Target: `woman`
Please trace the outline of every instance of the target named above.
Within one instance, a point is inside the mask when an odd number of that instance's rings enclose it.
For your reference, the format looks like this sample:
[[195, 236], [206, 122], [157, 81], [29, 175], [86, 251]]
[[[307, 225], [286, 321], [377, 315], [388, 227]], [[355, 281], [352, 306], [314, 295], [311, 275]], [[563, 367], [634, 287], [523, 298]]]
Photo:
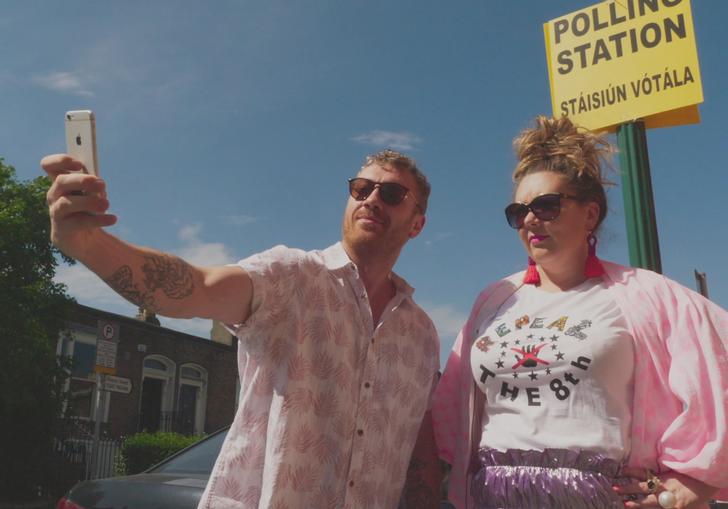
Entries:
[[[518, 163], [513, 175], [515, 186], [514, 202], [506, 208], [507, 221], [516, 230], [528, 256], [528, 270], [504, 279], [486, 288], [478, 297], [454, 347], [437, 390], [433, 411], [436, 438], [441, 457], [452, 465], [449, 496], [458, 508], [627, 508], [657, 507], [702, 508], [723, 488], [728, 488], [728, 313], [697, 294], [656, 273], [600, 261], [596, 256], [596, 233], [608, 210], [600, 164], [610, 147], [601, 137], [576, 128], [567, 117], [552, 119], [540, 117], [514, 141]], [[717, 499], [728, 495], [728, 490], [718, 493]]]

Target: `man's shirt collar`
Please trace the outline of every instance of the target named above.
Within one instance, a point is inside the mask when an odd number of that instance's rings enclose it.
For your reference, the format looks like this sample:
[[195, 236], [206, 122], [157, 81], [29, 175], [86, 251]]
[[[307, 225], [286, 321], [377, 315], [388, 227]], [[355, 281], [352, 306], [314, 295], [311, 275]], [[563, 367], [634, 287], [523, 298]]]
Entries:
[[[348, 266], [358, 271], [357, 267], [349, 258], [340, 241], [325, 249], [322, 253], [324, 263], [328, 270], [334, 271]], [[391, 271], [391, 278], [398, 292], [404, 293], [406, 295], [411, 297], [414, 292], [414, 288], [409, 285], [406, 281], [395, 273]]]

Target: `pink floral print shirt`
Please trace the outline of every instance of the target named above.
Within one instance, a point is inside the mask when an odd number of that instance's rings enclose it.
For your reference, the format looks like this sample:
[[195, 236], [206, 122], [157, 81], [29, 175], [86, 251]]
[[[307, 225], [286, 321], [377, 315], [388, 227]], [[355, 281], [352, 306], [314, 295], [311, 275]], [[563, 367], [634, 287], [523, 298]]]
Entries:
[[396, 294], [385, 310], [378, 324], [374, 324], [365, 287], [340, 243], [325, 250], [306, 252], [280, 246], [238, 262], [254, 281], [253, 313], [246, 323], [232, 328], [238, 337], [238, 361], [241, 386], [239, 407], [198, 509], [259, 508], [291, 509], [296, 508], [396, 508], [422, 419], [430, 405], [439, 366], [439, 341], [433, 323], [412, 299], [413, 289], [393, 273]]

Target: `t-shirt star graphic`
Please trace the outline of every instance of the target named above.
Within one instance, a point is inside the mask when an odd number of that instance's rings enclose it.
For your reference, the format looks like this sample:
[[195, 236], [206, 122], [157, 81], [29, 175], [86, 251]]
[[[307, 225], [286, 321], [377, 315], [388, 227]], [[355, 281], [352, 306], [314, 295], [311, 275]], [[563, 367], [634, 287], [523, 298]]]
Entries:
[[548, 293], [526, 284], [503, 304], [493, 317], [487, 317], [475, 327], [479, 332], [471, 347], [471, 369], [477, 388], [485, 394], [485, 415], [481, 446], [499, 449], [517, 448], [542, 450], [562, 446], [566, 448], [581, 447], [608, 452], [616, 459], [622, 459], [628, 451], [629, 427], [631, 420], [630, 395], [634, 353], [631, 339], [617, 307], [598, 281], [585, 282], [577, 291]]

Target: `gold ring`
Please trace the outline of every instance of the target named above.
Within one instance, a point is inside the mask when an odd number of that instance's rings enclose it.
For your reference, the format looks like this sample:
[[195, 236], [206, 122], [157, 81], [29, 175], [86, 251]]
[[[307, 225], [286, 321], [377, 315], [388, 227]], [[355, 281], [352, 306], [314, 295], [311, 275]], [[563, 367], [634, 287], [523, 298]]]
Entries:
[[659, 489], [662, 485], [661, 481], [657, 475], [649, 469], [646, 469], [646, 483], [649, 494], [655, 494]]

